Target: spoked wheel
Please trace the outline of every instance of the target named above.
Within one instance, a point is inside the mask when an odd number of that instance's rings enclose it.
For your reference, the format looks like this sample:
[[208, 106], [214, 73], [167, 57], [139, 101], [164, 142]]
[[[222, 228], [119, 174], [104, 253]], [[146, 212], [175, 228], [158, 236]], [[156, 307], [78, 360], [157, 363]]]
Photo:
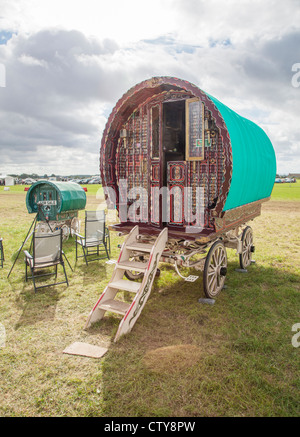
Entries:
[[[132, 280], [137, 280], [143, 277], [145, 273], [141, 272], [129, 270], [126, 270], [124, 273], [127, 278], [127, 279]], [[128, 260], [132, 261], [136, 261], [143, 262], [145, 257], [141, 256], [137, 258], [135, 257], [133, 257]]]
[[203, 275], [203, 282], [205, 295], [209, 298], [215, 298], [220, 292], [224, 286], [225, 278], [227, 271], [227, 255], [225, 247], [222, 241], [218, 240], [211, 246], [206, 258]]
[[137, 280], [143, 277], [143, 273], [129, 270], [126, 270], [125, 273], [125, 277], [126, 275], [127, 279], [132, 280]]
[[71, 232], [72, 237], [74, 233], [79, 233], [80, 231], [80, 222], [78, 218], [76, 217], [74, 217], [71, 222], [70, 230]]
[[63, 241], [67, 241], [69, 237], [70, 233], [70, 229], [68, 225], [65, 224], [61, 227], [62, 231], [62, 235]]
[[[132, 280], [137, 280], [143, 277], [144, 275], [144, 273], [135, 271], [127, 270], [124, 273], [127, 278], [127, 279]], [[159, 268], [157, 268], [156, 275], [154, 276], [159, 277], [161, 272]], [[139, 261], [144, 261], [144, 257], [142, 255], [140, 258], [139, 256]], [[131, 258], [130, 260], [135, 260], [135, 258]]]
[[249, 226], [248, 226], [244, 229], [241, 240], [242, 242], [242, 252], [239, 256], [239, 260], [241, 269], [245, 269], [250, 266], [252, 258], [252, 255], [255, 249], [253, 243], [253, 232], [251, 227]]

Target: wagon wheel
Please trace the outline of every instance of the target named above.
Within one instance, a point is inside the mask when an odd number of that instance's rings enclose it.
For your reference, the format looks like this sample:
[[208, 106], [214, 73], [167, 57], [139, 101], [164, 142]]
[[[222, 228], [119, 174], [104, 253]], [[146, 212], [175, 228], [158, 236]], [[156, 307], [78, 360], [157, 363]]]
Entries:
[[143, 277], [143, 273], [141, 272], [132, 271], [130, 270], [126, 270], [125, 273], [124, 273], [127, 278], [127, 279], [132, 280], [137, 280]]
[[[141, 279], [144, 275], [144, 273], [135, 271], [127, 270], [126, 269], [124, 273], [128, 280], [136, 280]], [[161, 272], [160, 273], [160, 269], [158, 268], [156, 273], [156, 277], [159, 277]], [[137, 258], [139, 259], [138, 260], [142, 262], [145, 259], [143, 258], [145, 257], [141, 256]], [[130, 261], [134, 261], [136, 258], [137, 257], [134, 257], [130, 258]]]
[[69, 237], [70, 233], [70, 229], [68, 225], [64, 224], [61, 228], [62, 232], [62, 237], [63, 241], [67, 241]]
[[[136, 280], [141, 278], [145, 275], [141, 272], [137, 272], [126, 270], [125, 272], [125, 276], [130, 280]], [[155, 277], [159, 277], [161, 272], [159, 268], [158, 267], [156, 273]]]
[[217, 240], [211, 247], [206, 257], [203, 275], [203, 282], [205, 295], [209, 298], [213, 298], [217, 296], [223, 288], [227, 271], [227, 256], [225, 246], [221, 240]]
[[239, 260], [241, 269], [246, 269], [251, 264], [252, 256], [253, 251], [254, 253], [253, 238], [253, 232], [251, 227], [247, 226], [244, 230], [241, 238], [242, 244], [242, 252], [239, 256]]
[[80, 222], [78, 218], [76, 217], [74, 217], [71, 222], [71, 235], [73, 236], [74, 233], [79, 233], [80, 231]]
[[[127, 279], [132, 280], [137, 280], [143, 277], [144, 275], [144, 273], [135, 271], [127, 270], [126, 269], [124, 273], [127, 278]], [[144, 261], [144, 257], [142, 256], [138, 256], [140, 257], [131, 257], [130, 256], [129, 261], [138, 261], [142, 262]]]

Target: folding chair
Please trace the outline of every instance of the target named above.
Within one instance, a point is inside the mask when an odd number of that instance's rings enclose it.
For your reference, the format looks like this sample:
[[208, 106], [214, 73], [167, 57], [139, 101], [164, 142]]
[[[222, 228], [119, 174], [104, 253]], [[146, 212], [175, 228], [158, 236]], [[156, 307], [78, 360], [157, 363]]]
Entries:
[[0, 236], [0, 260], [1, 266], [3, 269], [3, 264], [5, 259], [4, 258], [3, 240]]
[[[110, 238], [109, 231], [105, 224], [105, 213], [104, 209], [99, 211], [85, 211], [85, 233], [84, 237], [78, 233], [75, 233], [76, 239], [76, 262], [79, 257], [84, 257], [86, 264], [91, 261], [107, 258], [109, 259], [110, 247]], [[78, 255], [78, 245], [82, 247], [83, 252], [82, 256]], [[100, 252], [105, 252], [104, 256], [100, 256]], [[90, 256], [94, 256], [95, 254], [98, 255], [94, 258], [89, 258]]]
[[[26, 283], [28, 279], [33, 279], [34, 290], [46, 287], [66, 283], [68, 286], [68, 280], [65, 268], [63, 256], [67, 259], [62, 249], [62, 230], [60, 229], [57, 231], [52, 233], [40, 234], [33, 232], [32, 245], [33, 254], [31, 255], [28, 251], [24, 250], [25, 258], [25, 275]], [[49, 284], [38, 286], [36, 284], [36, 279], [43, 277], [50, 276], [55, 274], [55, 282]], [[57, 276], [57, 268], [59, 264], [62, 265], [65, 278], [66, 281], [56, 282]], [[38, 270], [46, 269], [51, 267], [55, 267], [55, 272], [37, 274]], [[28, 276], [28, 266], [32, 275]]]
[[96, 217], [100, 220], [103, 220], [105, 224], [104, 229], [105, 227], [105, 235], [106, 247], [108, 248], [108, 252], [110, 255], [111, 251], [110, 240], [110, 235], [108, 227], [106, 225], [106, 217], [105, 212], [104, 210], [100, 210], [96, 212], [93, 212], [95, 211], [90, 212], [86, 212], [90, 215], [91, 218], [93, 213], [94, 214], [96, 213]]

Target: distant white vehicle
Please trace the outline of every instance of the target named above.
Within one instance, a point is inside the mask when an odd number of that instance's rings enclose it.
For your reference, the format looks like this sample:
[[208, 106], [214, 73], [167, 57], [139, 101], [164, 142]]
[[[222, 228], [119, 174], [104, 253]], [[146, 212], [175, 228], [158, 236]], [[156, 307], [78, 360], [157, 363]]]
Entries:
[[31, 178], [27, 178], [23, 180], [23, 184], [28, 184], [26, 185], [31, 184], [32, 184], [36, 182], [37, 181]]
[[90, 184], [100, 184], [101, 182], [100, 178], [98, 177], [93, 179], [92, 179], [87, 183]]
[[285, 182], [288, 183], [293, 182], [292, 179], [288, 178], [285, 178]]

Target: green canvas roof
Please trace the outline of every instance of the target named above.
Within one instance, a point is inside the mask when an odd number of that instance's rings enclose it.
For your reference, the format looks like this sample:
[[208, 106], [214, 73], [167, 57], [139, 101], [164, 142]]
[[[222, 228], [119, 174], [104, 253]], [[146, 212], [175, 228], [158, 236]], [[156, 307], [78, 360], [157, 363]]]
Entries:
[[59, 212], [84, 209], [86, 204], [86, 194], [82, 187], [79, 184], [71, 182], [56, 182], [50, 181], [42, 180], [38, 181], [31, 186], [27, 193], [26, 200], [26, 205], [29, 212], [34, 212], [32, 209], [32, 194], [39, 185], [49, 185], [55, 187], [58, 193], [58, 208], [57, 212]]
[[60, 193], [62, 198], [62, 202], [61, 211], [76, 210], [84, 209], [86, 204], [86, 195], [84, 190], [79, 184], [71, 182], [52, 182], [58, 189]]
[[232, 177], [226, 202], [223, 209], [225, 211], [251, 202], [270, 197], [275, 180], [276, 172], [276, 159], [274, 150], [271, 141], [263, 130], [253, 122], [239, 115], [215, 98], [208, 95], [222, 115], [228, 131], [231, 143], [233, 164], [232, 167]]

